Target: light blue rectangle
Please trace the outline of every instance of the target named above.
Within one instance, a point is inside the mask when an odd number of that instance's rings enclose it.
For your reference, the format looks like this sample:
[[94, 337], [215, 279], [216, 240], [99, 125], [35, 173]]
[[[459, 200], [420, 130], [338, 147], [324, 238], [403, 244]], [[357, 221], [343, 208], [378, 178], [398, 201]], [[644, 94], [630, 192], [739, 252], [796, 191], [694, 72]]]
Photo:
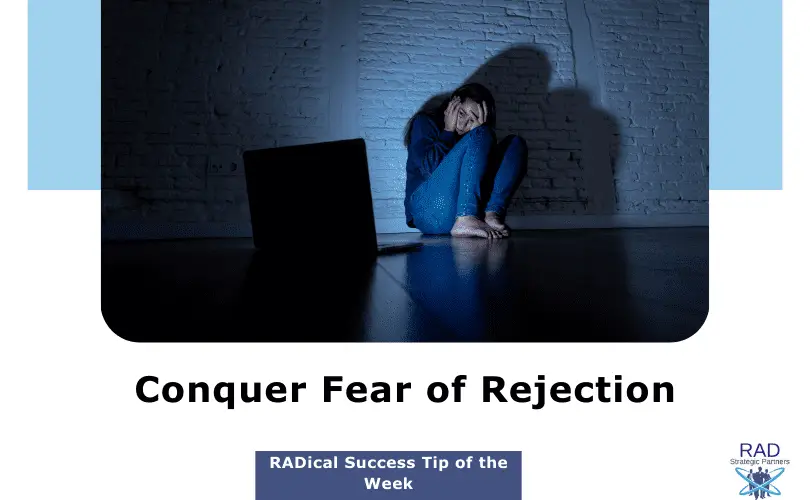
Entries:
[[782, 0], [710, 0], [710, 190], [782, 190]]
[[29, 0], [28, 11], [28, 137], [28, 188], [32, 190], [100, 190], [100, 174], [101, 46], [101, 6], [99, 0]]
[[[710, 7], [710, 188], [714, 190], [770, 190], [782, 188], [782, 0], [711, 0]], [[100, 188], [100, 58], [100, 0], [29, 0], [29, 189], [83, 190]]]

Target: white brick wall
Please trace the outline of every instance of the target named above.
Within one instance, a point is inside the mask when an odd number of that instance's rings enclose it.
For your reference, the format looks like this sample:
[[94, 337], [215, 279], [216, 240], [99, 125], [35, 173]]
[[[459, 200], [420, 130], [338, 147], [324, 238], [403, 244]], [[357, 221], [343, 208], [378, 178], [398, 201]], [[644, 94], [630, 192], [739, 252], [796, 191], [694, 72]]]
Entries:
[[103, 7], [103, 176], [103, 217], [106, 222], [243, 222], [249, 219], [241, 162], [241, 150], [322, 140], [327, 122], [326, 81], [320, 56], [324, 23], [321, 1], [243, 0], [136, 2], [125, 0], [105, 0]]
[[[430, 97], [472, 78], [492, 86], [498, 103], [499, 134], [520, 133], [531, 147], [529, 174], [515, 202], [514, 214], [704, 214], [708, 212], [708, 0], [467, 0], [347, 0], [334, 7], [357, 8], [357, 88], [337, 95], [355, 96], [360, 132], [368, 142], [376, 217], [401, 223], [405, 153], [401, 138], [408, 118]], [[330, 124], [328, 61], [324, 57], [330, 30], [326, 0], [292, 1], [273, 0], [136, 2], [109, 0], [104, 2], [103, 63], [103, 215], [105, 222], [186, 223], [244, 223], [249, 221], [240, 158], [243, 149], [334, 139]], [[606, 124], [600, 131], [610, 131], [612, 122], [621, 134], [620, 156], [614, 174], [602, 175], [602, 149], [587, 151], [593, 122]], [[573, 17], [587, 15], [587, 30]], [[598, 197], [608, 202], [607, 211], [598, 208]], [[588, 86], [589, 71], [599, 86]], [[612, 118], [602, 121], [601, 105]], [[587, 94], [591, 105], [582, 106]]]
[[594, 35], [599, 67], [604, 77], [604, 104], [621, 123], [623, 159], [616, 175], [617, 208], [620, 213], [708, 213], [708, 93], [709, 81], [708, 58], [708, 0], [587, 0], [587, 9], [597, 28]]

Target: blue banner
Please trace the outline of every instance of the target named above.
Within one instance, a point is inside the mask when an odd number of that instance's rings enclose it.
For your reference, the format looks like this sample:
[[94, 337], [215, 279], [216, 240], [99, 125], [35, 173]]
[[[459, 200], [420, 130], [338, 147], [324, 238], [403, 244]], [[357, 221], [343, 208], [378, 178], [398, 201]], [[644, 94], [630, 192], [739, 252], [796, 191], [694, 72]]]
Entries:
[[466, 500], [521, 500], [522, 458], [521, 452], [314, 452], [263, 452], [256, 452], [256, 500], [356, 500], [384, 498], [406, 498], [414, 500], [444, 500], [450, 498], [462, 498]]

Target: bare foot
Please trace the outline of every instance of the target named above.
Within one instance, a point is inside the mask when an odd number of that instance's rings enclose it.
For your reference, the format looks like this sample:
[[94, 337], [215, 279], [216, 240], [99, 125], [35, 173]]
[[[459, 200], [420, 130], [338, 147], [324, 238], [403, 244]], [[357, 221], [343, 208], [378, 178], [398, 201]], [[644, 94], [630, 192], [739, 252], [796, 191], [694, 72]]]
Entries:
[[504, 217], [500, 216], [494, 212], [486, 212], [485, 217], [485, 223], [495, 230], [500, 233], [505, 237], [509, 237], [511, 229], [506, 225], [504, 221]]
[[490, 239], [502, 237], [500, 233], [485, 222], [474, 216], [463, 216], [457, 218], [450, 234], [456, 237], [477, 237]]

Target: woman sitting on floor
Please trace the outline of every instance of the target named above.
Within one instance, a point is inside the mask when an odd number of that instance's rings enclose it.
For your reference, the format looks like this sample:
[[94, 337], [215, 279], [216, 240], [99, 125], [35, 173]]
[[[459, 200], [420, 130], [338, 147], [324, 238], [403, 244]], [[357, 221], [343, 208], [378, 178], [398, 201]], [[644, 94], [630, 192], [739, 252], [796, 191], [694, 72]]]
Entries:
[[510, 231], [505, 222], [506, 213], [511, 200], [526, 173], [528, 156], [526, 142], [516, 135], [511, 135], [498, 142], [495, 135], [495, 104], [491, 93], [481, 84], [468, 84], [458, 88], [437, 110], [417, 113], [407, 131], [405, 140], [408, 151], [405, 208], [407, 224], [427, 235], [448, 234], [456, 236], [499, 238], [508, 236]]

